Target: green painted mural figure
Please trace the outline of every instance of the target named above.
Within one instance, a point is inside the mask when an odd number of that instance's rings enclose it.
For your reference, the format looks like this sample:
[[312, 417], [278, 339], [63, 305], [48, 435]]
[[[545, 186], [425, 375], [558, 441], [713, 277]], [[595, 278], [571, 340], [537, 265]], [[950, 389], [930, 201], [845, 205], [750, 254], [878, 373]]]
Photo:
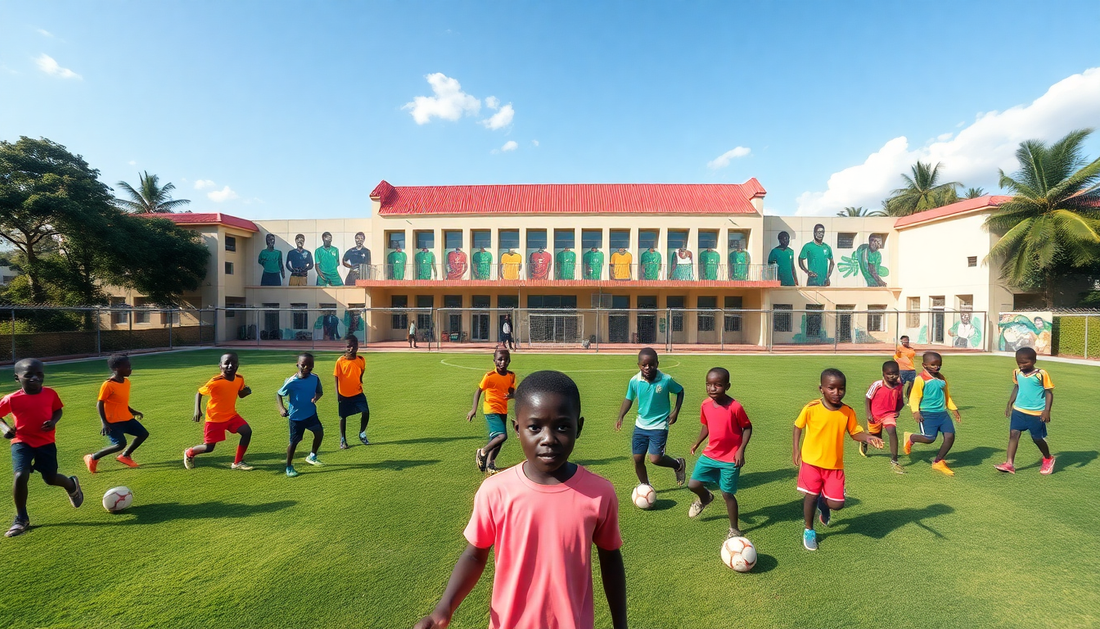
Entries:
[[584, 253], [582, 257], [582, 261], [584, 269], [584, 280], [597, 280], [601, 279], [604, 262], [604, 253], [593, 246], [590, 251]]
[[823, 224], [816, 224], [813, 231], [814, 240], [804, 244], [799, 254], [798, 260], [800, 268], [807, 274], [807, 286], [831, 286], [830, 276], [834, 267], [833, 254], [830, 246], [824, 242], [825, 228]]
[[558, 252], [556, 256], [555, 266], [556, 270], [556, 279], [563, 280], [575, 280], [576, 253], [572, 251], [570, 247], [565, 247], [562, 251]]
[[387, 255], [387, 279], [394, 280], [404, 280], [405, 270], [407, 260], [407, 255], [402, 249], [400, 244], [394, 243], [396, 248]]
[[880, 287], [888, 285], [882, 278], [888, 276], [888, 269], [881, 264], [882, 257], [881, 253], [882, 243], [881, 235], [871, 234], [867, 244], [860, 245], [850, 257], [843, 255], [837, 267], [843, 278], [861, 274], [868, 287]]
[[648, 280], [658, 280], [660, 276], [660, 272], [662, 261], [662, 255], [651, 246], [647, 251], [643, 252], [640, 259], [643, 271], [643, 279]]
[[709, 247], [706, 250], [700, 253], [700, 273], [703, 280], [717, 280], [718, 276], [718, 271], [721, 260], [721, 254]]
[[694, 279], [693, 266], [693, 254], [682, 245], [670, 255], [671, 280], [675, 280], [690, 281]]
[[472, 259], [473, 269], [472, 267], [473, 279], [478, 280], [486, 280], [490, 279], [491, 269], [493, 258], [492, 254], [482, 247], [478, 251], [474, 252]]
[[275, 249], [276, 236], [269, 233], [266, 237], [266, 248], [259, 253], [258, 262], [263, 268], [260, 286], [282, 286], [282, 280], [285, 276], [285, 271], [283, 267], [283, 260], [281, 251]]
[[958, 348], [980, 348], [982, 337], [980, 319], [976, 316], [972, 316], [972, 312], [963, 311], [959, 313], [959, 320], [955, 322], [948, 331], [948, 335], [953, 338], [952, 345]]
[[777, 276], [782, 286], [798, 286], [797, 277], [794, 270], [794, 251], [789, 247], [790, 237], [789, 233], [785, 231], [781, 231], [778, 235], [779, 246], [772, 249], [767, 260], [768, 265], [777, 265]]
[[728, 275], [731, 280], [744, 281], [748, 279], [749, 272], [750, 258], [749, 253], [743, 249], [743, 240], [736, 240], [734, 243], [734, 249], [729, 253], [728, 258], [729, 264]]
[[316, 286], [342, 286], [343, 282], [339, 275], [340, 256], [338, 248], [332, 246], [332, 234], [325, 231], [322, 235], [323, 244], [314, 253], [317, 275]]
[[414, 257], [414, 261], [416, 270], [416, 280], [429, 280], [434, 279], [436, 275], [435, 260], [434, 252], [430, 251], [425, 247], [420, 250]]

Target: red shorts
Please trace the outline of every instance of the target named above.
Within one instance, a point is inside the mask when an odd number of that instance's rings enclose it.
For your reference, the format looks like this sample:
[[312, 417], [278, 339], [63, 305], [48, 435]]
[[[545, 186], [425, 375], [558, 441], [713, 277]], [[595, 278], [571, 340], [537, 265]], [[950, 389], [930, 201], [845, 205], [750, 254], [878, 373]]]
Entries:
[[226, 439], [225, 431], [227, 430], [232, 433], [236, 434], [241, 427], [249, 425], [240, 415], [236, 415], [228, 421], [224, 422], [205, 422], [204, 427], [204, 443], [211, 444], [220, 442]]
[[892, 426], [896, 427], [897, 423], [897, 415], [889, 415], [884, 417], [876, 418], [869, 422], [867, 431], [874, 435], [880, 435], [884, 426]]
[[844, 488], [845, 484], [845, 477], [843, 469], [825, 469], [803, 462], [800, 468], [797, 481], [797, 489], [804, 493], [812, 495], [822, 494], [826, 499], [838, 502], [843, 502], [845, 498]]

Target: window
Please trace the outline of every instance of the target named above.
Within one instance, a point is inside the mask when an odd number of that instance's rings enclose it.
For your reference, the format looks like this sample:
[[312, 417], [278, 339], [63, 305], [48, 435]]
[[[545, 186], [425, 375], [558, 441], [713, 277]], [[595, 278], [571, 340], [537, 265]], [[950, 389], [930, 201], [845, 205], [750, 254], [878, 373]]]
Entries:
[[497, 307], [501, 309], [514, 309], [519, 307], [519, 301], [517, 296], [511, 295], [499, 295], [497, 299]]
[[291, 303], [290, 307], [292, 310], [292, 323], [291, 327], [296, 330], [305, 330], [309, 328], [308, 315], [308, 304], [304, 303]]
[[970, 256], [968, 257], [967, 258], [967, 266], [970, 267], [976, 267], [977, 265], [977, 256]]
[[234, 236], [230, 236], [226, 235], [225, 238], [225, 251], [236, 252], [236, 239]]
[[458, 230], [446, 230], [444, 233], [444, 244], [446, 249], [451, 250], [462, 247], [463, 237], [462, 231]]
[[915, 328], [920, 326], [920, 297], [909, 297], [907, 301], [907, 305], [906, 326], [910, 328]]
[[226, 297], [225, 302], [225, 318], [236, 318], [237, 308], [246, 308], [246, 302], [244, 297]]
[[499, 245], [500, 251], [505, 251], [509, 249], [518, 249], [520, 244], [519, 234], [519, 230], [501, 230], [498, 233]]
[[490, 304], [491, 300], [490, 296], [486, 295], [473, 295], [471, 298], [471, 307], [476, 308], [485, 308], [487, 309], [491, 307]]
[[[430, 332], [432, 325], [432, 316], [431, 312], [418, 311], [417, 316], [417, 327], [419, 331]], [[417, 295], [416, 300], [417, 308], [434, 308], [434, 297], [431, 295]]]
[[960, 311], [973, 311], [973, 295], [956, 295], [956, 309]]
[[[528, 295], [527, 307], [533, 309], [570, 309], [575, 310], [577, 307], [577, 297], [574, 295]], [[629, 308], [628, 304], [622, 308]]]
[[588, 250], [594, 247], [597, 248], [602, 248], [603, 244], [603, 234], [602, 230], [584, 229], [586, 230], [582, 230], [582, 247], [584, 250]]
[[715, 319], [713, 310], [717, 308], [717, 297], [713, 296], [701, 296], [697, 298], [697, 307], [699, 311], [697, 314], [697, 327], [698, 331], [713, 331], [715, 328]]
[[545, 249], [548, 245], [547, 236], [547, 232], [544, 230], [528, 230], [526, 233], [527, 247], [528, 249], [535, 250], [541, 248]]
[[134, 299], [134, 323], [139, 324], [146, 324], [150, 322], [147, 300], [146, 298], [139, 297]]
[[639, 250], [647, 250], [650, 248], [658, 249], [659, 245], [659, 230], [639, 230]]
[[[408, 318], [407, 313], [401, 313], [391, 312], [391, 329], [398, 330], [407, 330], [408, 326]], [[408, 308], [408, 297], [404, 295], [392, 295], [390, 307], [394, 309]]]
[[792, 304], [773, 304], [773, 332], [791, 332], [791, 324], [792, 318], [791, 314]]
[[474, 249], [479, 249], [483, 248], [487, 249], [491, 248], [491, 230], [472, 230], [472, 245]]
[[856, 235], [855, 233], [837, 233], [837, 249], [852, 249], [853, 247]]
[[609, 241], [611, 250], [618, 250], [619, 248], [628, 249], [630, 248], [630, 234], [629, 230], [622, 230], [614, 229], [610, 231], [610, 237]]
[[718, 236], [718, 232], [706, 230], [698, 232], [698, 246], [700, 250], [717, 248]]
[[443, 295], [443, 308], [462, 308], [462, 295]]
[[224, 264], [224, 269], [225, 275], [234, 275], [234, 266], [233, 262], [226, 261]]
[[807, 337], [817, 337], [822, 335], [823, 314], [819, 314], [824, 311], [825, 306], [821, 304], [810, 304], [806, 305], [807, 312], [805, 315], [805, 333]]
[[429, 231], [423, 230], [414, 232], [417, 249], [434, 249], [434, 231]]
[[[727, 312], [724, 319], [724, 331], [729, 332], [740, 332], [742, 323], [741, 319], [741, 315], [737, 314], [732, 315]], [[743, 306], [743, 301], [741, 296], [724, 296], [724, 308], [727, 310], [740, 310]]]
[[642, 309], [657, 310], [657, 296], [638, 296], [636, 300], [637, 308]]
[[110, 305], [112, 309], [119, 309], [117, 310], [113, 310], [111, 314], [112, 323], [117, 325], [129, 323], [129, 310], [130, 306], [125, 302], [125, 298], [121, 297], [110, 297]]
[[748, 233], [741, 231], [734, 231], [732, 230], [728, 232], [728, 246], [730, 250], [747, 250], [747, 243]]
[[168, 325], [179, 325], [180, 321], [180, 312], [178, 309], [162, 310], [162, 316], [163, 324]]
[[688, 230], [669, 230], [667, 234], [668, 244], [670, 251], [682, 247], [686, 248], [689, 246], [688, 239]]
[[886, 305], [868, 305], [867, 328], [869, 332], [885, 332], [886, 330], [884, 313], [886, 309]]
[[682, 296], [668, 296], [666, 299], [666, 307], [673, 310], [671, 317], [671, 332], [683, 332], [683, 309], [685, 306], [685, 298]]
[[402, 231], [387, 231], [385, 235], [387, 247], [391, 249], [395, 249], [399, 247], [403, 249], [405, 248], [405, 233]]
[[554, 243], [555, 249], [574, 248], [575, 246], [575, 231], [571, 229], [556, 229], [554, 232]]

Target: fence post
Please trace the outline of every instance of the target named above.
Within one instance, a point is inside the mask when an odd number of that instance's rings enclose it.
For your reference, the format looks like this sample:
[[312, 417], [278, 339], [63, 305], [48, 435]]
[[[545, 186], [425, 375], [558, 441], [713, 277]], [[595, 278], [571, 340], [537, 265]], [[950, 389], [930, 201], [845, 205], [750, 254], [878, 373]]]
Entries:
[[764, 315], [765, 334], [767, 341], [767, 350], [770, 354], [773, 349], [774, 323], [774, 305], [772, 309], [768, 310], [763, 313]]
[[11, 331], [12, 339], [11, 343], [12, 357], [13, 365], [17, 360], [16, 351], [17, 347], [16, 338], [16, 327], [15, 310], [14, 307], [11, 311]]
[[[1088, 338], [1089, 320], [1089, 316], [1090, 315], [1086, 314], [1084, 324], [1085, 327], [1084, 332], [1084, 347], [1083, 356], [1086, 360], [1088, 357]], [[14, 354], [14, 348], [13, 350], [13, 356]]]
[[97, 355], [102, 355], [101, 342], [101, 332], [102, 328], [101, 317], [101, 309], [97, 306], [95, 310], [96, 314], [96, 351]]
[[725, 321], [725, 311], [724, 307], [720, 312], [721, 316], [720, 323], [718, 328], [720, 341], [720, 351], [724, 351], [724, 343]]
[[169, 325], [168, 327], [169, 333], [169, 348], [170, 350], [174, 348], [173, 341], [173, 313], [170, 309], [168, 312], [168, 321]]

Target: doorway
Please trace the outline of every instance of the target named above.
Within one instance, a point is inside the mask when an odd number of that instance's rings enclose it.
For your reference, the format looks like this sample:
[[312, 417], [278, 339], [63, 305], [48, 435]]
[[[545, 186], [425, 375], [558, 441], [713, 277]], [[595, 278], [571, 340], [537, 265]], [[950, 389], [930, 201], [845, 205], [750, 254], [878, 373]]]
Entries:
[[639, 296], [637, 299], [637, 307], [639, 311], [637, 315], [637, 342], [644, 344], [656, 343], [657, 329], [657, 296]]

